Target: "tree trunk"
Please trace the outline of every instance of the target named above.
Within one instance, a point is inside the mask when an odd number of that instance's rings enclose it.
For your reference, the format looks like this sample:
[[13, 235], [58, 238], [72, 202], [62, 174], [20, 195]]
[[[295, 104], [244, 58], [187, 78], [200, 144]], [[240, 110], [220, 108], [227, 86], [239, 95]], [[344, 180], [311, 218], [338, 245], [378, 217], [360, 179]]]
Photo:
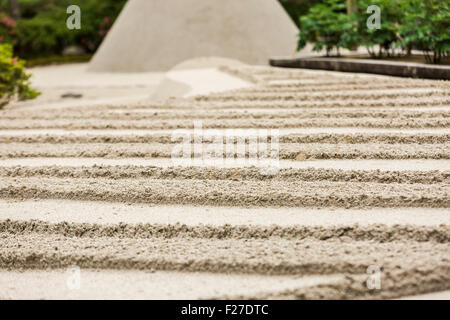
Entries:
[[10, 15], [13, 19], [18, 20], [20, 17], [21, 16], [19, 2], [18, 0], [8, 0], [8, 7]]
[[357, 11], [357, 0], [347, 0], [347, 13], [349, 14], [353, 13]]

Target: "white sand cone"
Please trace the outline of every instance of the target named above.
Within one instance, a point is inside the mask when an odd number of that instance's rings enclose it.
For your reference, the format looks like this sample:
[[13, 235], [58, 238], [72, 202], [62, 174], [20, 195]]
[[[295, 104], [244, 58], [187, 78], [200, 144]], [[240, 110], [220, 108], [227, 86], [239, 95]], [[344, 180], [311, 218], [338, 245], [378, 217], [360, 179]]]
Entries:
[[129, 0], [113, 27], [90, 63], [90, 70], [101, 72], [131, 72], [164, 71], [185, 60], [198, 57], [217, 56], [235, 59], [252, 64], [267, 64], [270, 57], [291, 55], [295, 51], [298, 29], [277, 0]]

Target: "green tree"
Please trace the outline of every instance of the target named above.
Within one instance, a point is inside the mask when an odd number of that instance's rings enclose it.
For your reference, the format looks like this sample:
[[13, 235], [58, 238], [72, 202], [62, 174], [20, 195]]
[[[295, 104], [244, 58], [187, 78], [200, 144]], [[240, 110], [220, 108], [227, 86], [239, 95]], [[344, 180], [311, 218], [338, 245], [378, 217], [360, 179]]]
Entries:
[[308, 42], [314, 43], [313, 51], [318, 51], [325, 50], [328, 57], [332, 49], [336, 49], [338, 56], [340, 48], [345, 48], [350, 49], [356, 46], [358, 41], [358, 25], [353, 16], [347, 13], [347, 6], [345, 1], [335, 0], [326, 0], [321, 3], [311, 8], [308, 14], [300, 18], [300, 32], [298, 46], [299, 51], [305, 47]]
[[[398, 26], [403, 23], [405, 13], [404, 8], [405, 0], [401, 1], [395, 0], [358, 0], [358, 11], [353, 14], [353, 19], [357, 20], [359, 39], [359, 43], [367, 48], [367, 50], [371, 56], [380, 58], [384, 56], [390, 56], [396, 48], [401, 46], [400, 39], [398, 32]], [[369, 16], [366, 12], [367, 8], [372, 5], [376, 5], [380, 8], [381, 18], [381, 24], [380, 29], [368, 29], [366, 22]], [[378, 54], [376, 51], [376, 47], [378, 47]]]
[[443, 57], [448, 57], [450, 52], [450, 9], [448, 1], [430, 0], [408, 0], [406, 6], [404, 23], [398, 27], [402, 42], [405, 46], [418, 49], [423, 51], [428, 62], [431, 63], [439, 63]]

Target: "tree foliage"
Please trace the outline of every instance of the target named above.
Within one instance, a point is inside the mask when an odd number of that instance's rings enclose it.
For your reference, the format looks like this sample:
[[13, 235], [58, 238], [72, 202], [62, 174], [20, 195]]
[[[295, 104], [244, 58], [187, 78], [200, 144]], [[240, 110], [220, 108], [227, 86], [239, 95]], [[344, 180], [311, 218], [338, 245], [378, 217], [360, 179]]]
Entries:
[[4, 44], [0, 46], [0, 107], [2, 107], [10, 101], [10, 99], [17, 95], [20, 100], [32, 99], [38, 96], [40, 93], [30, 88], [29, 79], [31, 75], [25, 72], [24, 61], [18, 58], [13, 56], [12, 47], [8, 44]]
[[325, 50], [328, 57], [332, 49], [337, 49], [338, 54], [340, 48], [351, 48], [356, 44], [357, 38], [357, 24], [347, 12], [347, 7], [345, 1], [335, 0], [326, 0], [321, 3], [311, 8], [308, 14], [300, 18], [300, 24], [301, 28], [298, 49], [302, 49], [309, 42], [314, 43], [313, 51], [319, 51]]
[[[32, 58], [49, 56], [61, 54], [65, 47], [75, 45], [82, 47], [86, 52], [91, 53], [95, 51], [109, 30], [126, 1], [126, 0], [44, 0], [19, 0], [21, 12], [21, 19], [16, 20], [11, 17], [5, 4], [0, 7], [0, 43], [8, 42], [13, 44], [15, 53], [24, 58]], [[73, 4], [79, 5], [81, 12], [82, 26], [80, 30], [69, 30], [66, 26], [66, 20], [68, 16], [66, 12], [67, 7]], [[1, 19], [13, 21], [15, 27], [6, 26]]]
[[[314, 44], [314, 50], [319, 51], [325, 49], [328, 56], [332, 49], [337, 49], [338, 53], [340, 48], [352, 49], [357, 45], [365, 46], [372, 57], [381, 57], [393, 55], [397, 52], [408, 55], [412, 49], [423, 50], [429, 62], [439, 63], [442, 57], [448, 57], [450, 50], [450, 13], [448, 1], [432, 0], [357, 0], [357, 10], [349, 14], [345, 9], [346, 5], [346, 0], [327, 0], [311, 8], [307, 15], [299, 18], [301, 30], [299, 37], [298, 48], [303, 49], [309, 41]], [[380, 28], [372, 29], [368, 28], [366, 22], [369, 16], [366, 10], [371, 4], [380, 7], [381, 21]]]

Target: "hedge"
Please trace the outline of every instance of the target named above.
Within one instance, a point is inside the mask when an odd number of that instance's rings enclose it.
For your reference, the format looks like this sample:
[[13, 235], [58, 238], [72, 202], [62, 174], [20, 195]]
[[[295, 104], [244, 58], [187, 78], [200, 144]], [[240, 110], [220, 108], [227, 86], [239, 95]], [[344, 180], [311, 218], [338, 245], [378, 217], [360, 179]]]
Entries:
[[[372, 57], [380, 58], [397, 54], [409, 54], [412, 49], [422, 50], [428, 62], [438, 63], [445, 57], [449, 57], [450, 49], [450, 16], [449, 3], [445, 1], [433, 0], [357, 0], [357, 10], [351, 14], [347, 13], [346, 0], [325, 0], [310, 9], [308, 14], [299, 19], [301, 31], [298, 44], [299, 50], [305, 47], [307, 43], [313, 43], [316, 51], [325, 50], [328, 56], [334, 49], [339, 53], [339, 48], [352, 49], [359, 45], [365, 46]], [[366, 22], [369, 16], [366, 10], [371, 5], [377, 5], [381, 10], [381, 29], [368, 29]]]

